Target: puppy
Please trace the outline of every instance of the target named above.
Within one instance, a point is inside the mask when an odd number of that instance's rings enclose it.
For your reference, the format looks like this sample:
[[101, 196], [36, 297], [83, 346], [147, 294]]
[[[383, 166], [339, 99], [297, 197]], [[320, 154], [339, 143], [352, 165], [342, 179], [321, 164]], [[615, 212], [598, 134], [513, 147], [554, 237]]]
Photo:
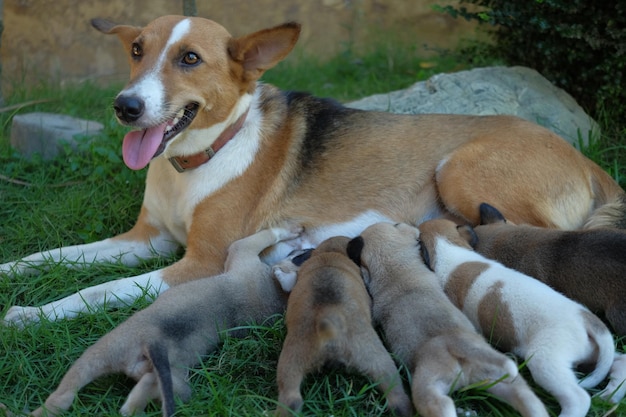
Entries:
[[[422, 254], [426, 262], [435, 272], [447, 295], [491, 341], [502, 350], [512, 352], [525, 359], [535, 381], [555, 397], [561, 407], [560, 417], [584, 417], [588, 412], [591, 400], [589, 395], [583, 388], [595, 387], [608, 375], [615, 353], [613, 338], [607, 327], [585, 307], [569, 299], [537, 280], [508, 268], [473, 251], [462, 234], [468, 230], [444, 219], [434, 219], [420, 225]], [[579, 365], [592, 366], [596, 368], [579, 383], [572, 369]]]
[[604, 315], [618, 336], [626, 336], [626, 232], [609, 229], [595, 229], [570, 231], [542, 228], [526, 225], [509, 225], [499, 210], [483, 202], [480, 206], [480, 226], [473, 228], [477, 238], [468, 241], [476, 251], [509, 267], [540, 280], [565, 295], [583, 304], [595, 313]]
[[457, 417], [455, 407], [449, 393], [474, 383], [483, 383], [489, 386], [487, 390], [509, 403], [525, 417], [548, 417], [545, 407], [525, 382], [513, 361], [494, 349], [479, 335], [466, 317], [447, 299], [433, 273], [426, 268], [419, 256], [418, 229], [405, 224], [378, 223], [369, 227], [359, 236], [350, 241], [347, 254], [361, 267], [362, 276], [373, 299], [373, 319], [383, 329], [388, 345], [393, 352], [412, 372], [412, 395], [413, 403], [420, 415], [426, 417]]
[[[149, 307], [136, 313], [85, 351], [69, 370], [54, 393], [49, 396], [44, 405], [33, 412], [33, 416], [54, 416], [70, 408], [78, 390], [95, 379], [106, 374], [122, 372], [138, 381], [119, 412], [124, 415], [131, 415], [142, 411], [151, 399], [161, 398], [164, 416], [172, 416], [175, 410], [175, 394], [185, 401], [191, 396], [190, 388], [185, 381], [188, 368], [198, 364], [199, 356], [216, 349], [223, 331], [252, 322], [261, 322], [272, 315], [283, 312], [287, 297], [271, 273], [271, 267], [260, 261], [259, 252], [278, 242], [299, 236], [300, 229], [266, 229], [230, 245], [224, 274], [183, 284], [165, 292]], [[241, 336], [243, 331], [229, 331], [230, 335]]]
[[410, 400], [404, 390], [398, 369], [371, 324], [371, 301], [357, 267], [346, 255], [346, 248], [349, 238], [339, 236], [328, 239], [321, 244], [302, 265], [297, 274], [297, 281], [289, 297], [286, 315], [287, 335], [278, 361], [277, 378], [280, 404], [276, 411], [279, 416], [292, 415], [292, 411], [299, 411], [303, 403], [300, 386], [305, 374], [330, 363], [338, 363], [357, 370], [378, 383], [377, 388], [386, 395], [390, 408], [394, 414], [407, 417], [413, 414]]

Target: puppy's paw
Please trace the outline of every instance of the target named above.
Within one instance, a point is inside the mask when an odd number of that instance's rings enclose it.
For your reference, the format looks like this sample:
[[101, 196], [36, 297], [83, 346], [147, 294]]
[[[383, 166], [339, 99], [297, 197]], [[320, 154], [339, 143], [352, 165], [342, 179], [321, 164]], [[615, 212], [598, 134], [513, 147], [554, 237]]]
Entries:
[[283, 290], [288, 293], [292, 290], [295, 285], [297, 278], [297, 271], [292, 269], [286, 270], [282, 269], [280, 265], [274, 265], [272, 269], [273, 274], [280, 284]]
[[301, 245], [301, 244], [295, 240], [300, 237], [304, 229], [303, 226], [294, 224], [286, 224], [285, 227], [279, 227], [271, 228], [276, 238], [277, 242], [290, 241], [289, 245], [295, 248], [297, 248], [293, 245], [296, 245], [298, 249]]
[[16, 326], [19, 328], [23, 328], [26, 324], [39, 322], [41, 317], [42, 311], [39, 307], [28, 307], [12, 306], [8, 311], [3, 320], [3, 324], [7, 326]]

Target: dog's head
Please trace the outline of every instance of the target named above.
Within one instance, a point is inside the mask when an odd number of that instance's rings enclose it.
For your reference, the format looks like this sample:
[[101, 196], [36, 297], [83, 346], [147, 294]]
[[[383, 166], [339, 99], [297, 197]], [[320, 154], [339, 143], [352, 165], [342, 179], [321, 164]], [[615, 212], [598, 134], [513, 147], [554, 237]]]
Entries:
[[392, 259], [398, 256], [410, 258], [419, 257], [419, 230], [407, 224], [401, 223], [396, 224], [381, 222], [370, 226], [348, 243], [347, 250], [348, 256], [360, 267], [363, 278], [367, 287], [371, 289], [373, 275], [382, 279], [387, 275], [384, 268], [395, 263]]
[[421, 253], [425, 264], [432, 270], [437, 260], [437, 243], [439, 239], [445, 240], [455, 245], [469, 249], [473, 249], [477, 242], [477, 237], [473, 227], [466, 225], [459, 225], [447, 219], [434, 219], [425, 222], [419, 225], [421, 245]]
[[142, 27], [118, 25], [102, 19], [92, 19], [92, 25], [101, 32], [118, 36], [127, 52], [130, 64], [130, 82], [118, 95], [113, 104], [120, 123], [138, 129], [126, 136], [124, 142], [124, 161], [133, 169], [142, 169], [156, 156], [175, 145], [177, 154], [189, 155], [203, 150], [185, 140], [191, 132], [201, 130], [203, 135], [216, 138], [228, 127], [245, 115], [249, 107], [256, 82], [263, 73], [281, 60], [291, 51], [299, 36], [300, 26], [295, 23], [289, 23], [236, 38], [232, 37], [225, 28], [210, 20], [196, 17], [163, 16]]

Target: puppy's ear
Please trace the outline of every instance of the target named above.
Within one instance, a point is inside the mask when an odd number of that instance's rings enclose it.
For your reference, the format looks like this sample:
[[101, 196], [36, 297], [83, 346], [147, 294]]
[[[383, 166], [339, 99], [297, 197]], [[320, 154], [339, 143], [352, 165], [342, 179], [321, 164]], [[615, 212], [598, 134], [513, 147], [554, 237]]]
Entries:
[[361, 265], [361, 255], [364, 245], [364, 240], [362, 236], [358, 236], [349, 241], [347, 248], [347, 253], [348, 257], [360, 267]]
[[310, 258], [314, 249], [310, 248], [312, 249], [307, 249], [305, 250], [300, 254], [296, 256], [291, 260], [294, 265], [298, 267], [300, 267], [304, 262]]
[[501, 222], [502, 223], [506, 223], [506, 219], [499, 210], [492, 206], [484, 202], [479, 205], [480, 220], [480, 224], [483, 225], [492, 224]]
[[425, 265], [432, 271], [434, 271], [433, 267], [432, 269], [431, 263], [430, 256], [428, 251], [424, 244], [420, 241], [420, 251], [422, 259]]
[[478, 242], [478, 237], [476, 233], [472, 227], [468, 225], [457, 225], [457, 230], [460, 236], [474, 249]]

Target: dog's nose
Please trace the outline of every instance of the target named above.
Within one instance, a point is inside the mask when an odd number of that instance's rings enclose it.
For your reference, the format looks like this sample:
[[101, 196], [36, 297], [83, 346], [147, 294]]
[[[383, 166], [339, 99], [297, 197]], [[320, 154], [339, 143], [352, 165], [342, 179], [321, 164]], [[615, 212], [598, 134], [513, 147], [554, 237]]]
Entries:
[[144, 101], [134, 96], [129, 96], [119, 95], [115, 100], [113, 106], [117, 117], [122, 121], [130, 123], [135, 121], [141, 117], [144, 111]]

